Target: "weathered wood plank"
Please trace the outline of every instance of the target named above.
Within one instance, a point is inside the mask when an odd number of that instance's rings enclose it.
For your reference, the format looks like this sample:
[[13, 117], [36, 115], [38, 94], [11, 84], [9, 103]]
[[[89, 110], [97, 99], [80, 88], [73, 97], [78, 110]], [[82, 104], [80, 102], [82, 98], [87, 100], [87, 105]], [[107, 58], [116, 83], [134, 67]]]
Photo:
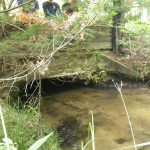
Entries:
[[110, 32], [111, 34], [112, 30], [112, 27], [100, 26], [88, 26], [87, 29], [91, 29], [97, 31], [106, 32]]
[[92, 40], [92, 42], [112, 42], [112, 37], [110, 36], [104, 36], [106, 37], [99, 36], [95, 36]]
[[90, 49], [112, 49], [112, 42], [93, 42], [87, 45], [86, 46], [85, 48]]

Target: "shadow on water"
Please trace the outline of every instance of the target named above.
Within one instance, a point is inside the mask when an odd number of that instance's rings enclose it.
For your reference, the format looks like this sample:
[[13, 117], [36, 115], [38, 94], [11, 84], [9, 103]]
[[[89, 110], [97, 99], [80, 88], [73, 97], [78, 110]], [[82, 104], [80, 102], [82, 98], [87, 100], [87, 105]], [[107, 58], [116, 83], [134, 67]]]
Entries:
[[87, 137], [87, 126], [83, 126], [82, 123], [82, 121], [73, 116], [69, 116], [65, 118], [62, 118], [62, 120], [61, 124], [57, 127], [57, 131], [59, 134], [60, 140], [62, 140], [61, 147], [65, 149], [71, 148], [73, 145], [73, 149], [79, 149], [77, 148], [81, 149], [77, 145], [73, 143], [77, 143], [80, 140], [81, 141]]
[[41, 85], [41, 90], [40, 91], [42, 95], [42, 97], [44, 97], [52, 95], [66, 91], [68, 91], [78, 89], [82, 87], [86, 87], [84, 83], [84, 80], [80, 80], [69, 78], [61, 78], [57, 79], [53, 78], [55, 79], [43, 79], [41, 80], [41, 84], [40, 86], [39, 80], [30, 81], [29, 83], [24, 82], [22, 83], [21, 84], [19, 88], [19, 97], [21, 98], [22, 102], [31, 101], [29, 100], [36, 98], [34, 97], [38, 97], [39, 90], [40, 88], [39, 88]]
[[[112, 79], [105, 81], [101, 80], [99, 84], [96, 84], [92, 82], [87, 83], [89, 84], [85, 84], [86, 82], [85, 80], [81, 80], [74, 78], [55, 78], [51, 79], [42, 79], [41, 82], [41, 93], [43, 97], [44, 97], [67, 91], [69, 91], [81, 88], [87, 87], [100, 89], [104, 89], [115, 88], [114, 83], [113, 85]], [[30, 96], [35, 97], [38, 95], [39, 89], [39, 80], [35, 80], [28, 83], [25, 82], [21, 84], [19, 90], [20, 88], [19, 94], [20, 98], [24, 101], [28, 99]], [[136, 80], [128, 79], [123, 79], [119, 77], [118, 76], [115, 80], [114, 78], [114, 82], [117, 82], [119, 85], [122, 80], [123, 82], [123, 88], [145, 88], [149, 87], [149, 84], [143, 84], [143, 82], [136, 82]]]
[[[61, 119], [59, 119], [59, 125], [56, 127], [55, 127], [59, 135], [59, 136], [61, 143], [61, 147], [64, 149], [68, 149], [70, 146], [70, 149], [80, 149], [76, 143], [79, 141], [84, 140], [87, 136], [87, 125], [83, 125], [82, 120], [77, 118], [75, 115], [71, 115], [67, 114], [69, 115], [63, 115]], [[59, 105], [60, 103], [62, 106], [66, 106], [68, 105], [70, 107], [67, 103], [67, 102], [62, 101], [56, 97], [54, 96], [56, 95], [64, 92], [68, 92], [74, 90], [87, 87], [84, 83], [84, 80], [78, 80], [67, 78], [63, 79], [42, 79], [41, 82], [41, 93], [44, 101], [50, 102], [50, 101]], [[38, 80], [32, 81], [26, 85], [26, 83], [21, 84], [20, 89], [19, 95], [22, 101], [22, 103], [29, 104], [27, 103], [31, 101], [31, 99], [38, 97], [39, 87], [39, 81]], [[57, 116], [53, 110], [53, 105], [50, 110], [49, 108], [48, 110], [48, 114], [55, 116]], [[76, 109], [76, 107], [74, 106], [72, 106], [72, 109]], [[44, 106], [43, 104], [42, 108]]]
[[[87, 124], [83, 124], [82, 120], [75, 115], [73, 113], [72, 115], [70, 114], [60, 115], [54, 112], [52, 107], [52, 109], [47, 111], [48, 113], [49, 114], [58, 117], [58, 115], [61, 116], [59, 120], [59, 124], [56, 126], [54, 127], [56, 128], [59, 135], [59, 138], [61, 142], [61, 145], [62, 149], [69, 150], [73, 149], [75, 150], [79, 150], [81, 149], [80, 146], [79, 147], [81, 141], [85, 141], [84, 140], [87, 136], [87, 129], [88, 125]], [[67, 106], [78, 111], [76, 107], [77, 106], [70, 106], [67, 101], [64, 101], [62, 96], [62, 100], [56, 97], [55, 96], [55, 95], [67, 92], [76, 90], [81, 88], [85, 88], [88, 86], [84, 84], [84, 80], [76, 80], [68, 78], [67, 79], [59, 80], [46, 80], [48, 79], [42, 80], [42, 91], [43, 101], [45, 101], [45, 100], [49, 103], [48, 101], [50, 101], [55, 105], [56, 103], [56, 106], [59, 110], [59, 105], [61, 105], [63, 107], [67, 107]], [[58, 110], [57, 112], [60, 113], [62, 112]], [[80, 142], [79, 143], [79, 144], [76, 143]]]
[[[61, 144], [63, 150], [80, 150], [81, 141], [87, 142], [88, 130], [88, 124], [91, 120], [91, 116], [89, 114], [90, 111], [93, 111], [94, 116], [95, 128], [96, 146], [96, 150], [103, 148], [103, 150], [109, 150], [121, 147], [132, 145], [132, 140], [125, 112], [119, 94], [110, 80], [109, 83], [102, 83], [98, 85], [89, 84], [88, 86], [84, 86], [84, 81], [76, 81], [72, 79], [65, 79], [66, 83], [64, 80], [54, 80], [44, 79], [41, 84], [42, 92], [43, 97], [41, 110], [43, 118], [45, 121], [45, 123], [50, 123], [57, 131], [60, 136]], [[145, 142], [150, 139], [150, 133], [145, 131], [150, 131], [150, 110], [149, 108], [150, 104], [149, 97], [150, 93], [149, 89], [147, 89], [145, 84], [138, 83], [132, 82], [123, 82], [123, 90], [122, 90], [124, 98], [131, 116], [133, 125], [135, 130], [136, 138], [137, 143]], [[119, 84], [122, 81], [116, 80]], [[29, 92], [32, 91], [30, 87]]]
[[43, 79], [41, 83], [42, 85], [41, 84], [42, 90], [42, 95], [44, 96], [48, 95], [55, 94], [66, 91], [69, 91], [74, 89], [78, 89], [82, 87], [86, 87], [85, 83], [84, 85], [84, 80], [79, 80], [70, 78], [66, 78], [64, 79]]

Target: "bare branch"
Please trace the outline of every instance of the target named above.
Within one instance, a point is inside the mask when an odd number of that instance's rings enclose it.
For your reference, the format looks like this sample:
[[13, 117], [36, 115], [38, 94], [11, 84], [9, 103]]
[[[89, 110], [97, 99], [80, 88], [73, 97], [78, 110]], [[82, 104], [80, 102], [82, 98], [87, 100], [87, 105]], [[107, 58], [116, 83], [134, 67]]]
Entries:
[[11, 8], [13, 3], [15, 0], [11, 0], [9, 4], [8, 9], [10, 9]]
[[23, 4], [17, 6], [10, 9], [5, 10], [1, 11], [0, 12], [0, 13], [4, 13], [14, 10], [23, 6], [29, 4], [35, 0], [31, 0], [31, 1], [23, 3]]
[[68, 42], [70, 42], [82, 32], [85, 28], [91, 24], [94, 19], [95, 19], [96, 15], [95, 16], [91, 18], [89, 22], [76, 33], [72, 38], [63, 44], [53, 49], [53, 51], [49, 54], [46, 55], [40, 62], [36, 62], [36, 64], [31, 64], [31, 67], [26, 69], [26, 70], [21, 72], [21, 73], [16, 74], [10, 77], [4, 78], [0, 78], [0, 82], [7, 81], [18, 80], [22, 80], [20, 79], [26, 78], [30, 75], [35, 75], [35, 72], [39, 71], [40, 69], [44, 69], [42, 70], [43, 72], [46, 68], [51, 62], [51, 60], [56, 53], [57, 52], [64, 47], [70, 43]]

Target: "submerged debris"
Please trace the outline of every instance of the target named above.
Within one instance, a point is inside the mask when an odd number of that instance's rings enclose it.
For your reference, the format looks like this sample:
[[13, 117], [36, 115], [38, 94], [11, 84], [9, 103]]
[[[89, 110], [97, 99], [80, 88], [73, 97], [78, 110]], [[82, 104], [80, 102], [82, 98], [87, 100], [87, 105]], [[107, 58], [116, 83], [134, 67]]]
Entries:
[[87, 134], [87, 132], [86, 133], [85, 129], [87, 130], [87, 127], [83, 128], [81, 120], [79, 120], [75, 117], [74, 116], [70, 116], [66, 118], [65, 118], [61, 125], [57, 128], [57, 130], [59, 134], [62, 141], [61, 146], [63, 147], [67, 147], [74, 146], [72, 147], [76, 146], [73, 144], [75, 143], [80, 139], [84, 139], [84, 138]]

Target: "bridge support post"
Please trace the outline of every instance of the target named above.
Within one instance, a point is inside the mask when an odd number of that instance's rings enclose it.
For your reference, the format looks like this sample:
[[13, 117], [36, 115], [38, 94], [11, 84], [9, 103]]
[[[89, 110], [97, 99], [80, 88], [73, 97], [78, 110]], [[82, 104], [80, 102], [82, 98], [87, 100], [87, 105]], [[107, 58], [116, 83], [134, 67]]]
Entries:
[[122, 5], [122, 0], [118, 0], [118, 1], [113, 2], [114, 8], [116, 8], [116, 10], [117, 14], [113, 17], [113, 21], [112, 34], [112, 45], [113, 51], [117, 54], [121, 53], [121, 48], [123, 47], [119, 44], [119, 40], [121, 40], [123, 36], [123, 33], [121, 33], [120, 28], [121, 23], [123, 23], [124, 17], [124, 12], [122, 11], [118, 11], [117, 13], [117, 9]]

